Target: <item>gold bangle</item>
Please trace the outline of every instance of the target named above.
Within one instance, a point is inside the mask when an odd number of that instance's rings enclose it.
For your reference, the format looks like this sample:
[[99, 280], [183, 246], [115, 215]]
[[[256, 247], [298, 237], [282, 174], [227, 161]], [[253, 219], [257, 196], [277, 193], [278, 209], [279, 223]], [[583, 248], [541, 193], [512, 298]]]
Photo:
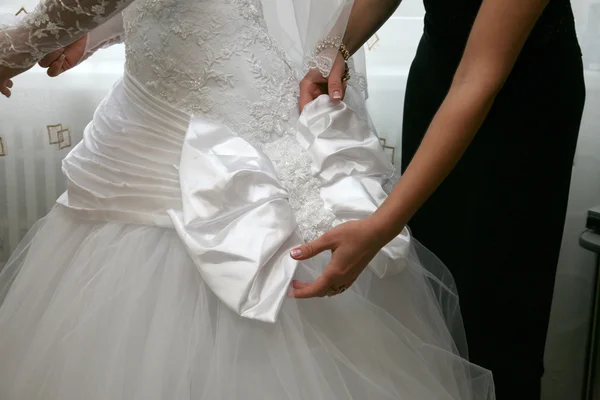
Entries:
[[350, 74], [350, 70], [349, 66], [347, 62], [345, 62], [345, 69], [344, 73], [342, 77], [342, 83], [344, 83], [350, 80], [351, 76]]
[[350, 53], [345, 45], [345, 44], [342, 43], [339, 48], [339, 50], [343, 57], [345, 61], [347, 61], [349, 60], [351, 56]]

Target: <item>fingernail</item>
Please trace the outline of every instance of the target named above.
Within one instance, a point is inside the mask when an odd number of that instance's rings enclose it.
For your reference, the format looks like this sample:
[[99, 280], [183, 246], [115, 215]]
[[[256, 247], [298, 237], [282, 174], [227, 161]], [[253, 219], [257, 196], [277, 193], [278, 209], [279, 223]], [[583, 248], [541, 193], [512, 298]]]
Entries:
[[61, 59], [65, 59], [66, 57], [66, 55], [65, 54], [61, 54], [59, 58]]
[[337, 99], [335, 100], [341, 99], [341, 91], [337, 90], [333, 92], [333, 99]]
[[291, 251], [291, 256], [296, 258], [302, 256], [302, 249], [300, 248], [296, 248]]

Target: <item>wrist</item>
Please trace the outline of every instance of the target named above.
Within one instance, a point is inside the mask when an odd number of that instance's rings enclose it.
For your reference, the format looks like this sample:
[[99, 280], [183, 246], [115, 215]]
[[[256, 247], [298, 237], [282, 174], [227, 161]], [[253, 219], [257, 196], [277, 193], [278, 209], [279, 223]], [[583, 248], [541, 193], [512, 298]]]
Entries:
[[375, 233], [381, 242], [387, 244], [400, 234], [406, 225], [406, 222], [401, 219], [388, 215], [384, 211], [380, 209], [368, 217]]

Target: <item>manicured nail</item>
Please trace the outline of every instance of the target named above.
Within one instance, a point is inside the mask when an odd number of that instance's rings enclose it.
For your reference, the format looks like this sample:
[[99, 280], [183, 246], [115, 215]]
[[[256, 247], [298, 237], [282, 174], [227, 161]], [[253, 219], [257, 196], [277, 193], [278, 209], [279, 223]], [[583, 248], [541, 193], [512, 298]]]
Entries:
[[333, 92], [333, 99], [334, 99], [338, 100], [342, 98], [341, 93], [341, 92], [337, 90]]
[[291, 256], [295, 258], [300, 257], [302, 255], [302, 251], [301, 248], [296, 248], [291, 251]]

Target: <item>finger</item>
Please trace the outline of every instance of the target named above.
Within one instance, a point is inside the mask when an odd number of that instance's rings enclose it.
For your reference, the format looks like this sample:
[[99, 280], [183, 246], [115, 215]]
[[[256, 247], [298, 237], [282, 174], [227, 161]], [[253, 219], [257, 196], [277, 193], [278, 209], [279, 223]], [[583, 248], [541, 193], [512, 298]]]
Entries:
[[12, 88], [13, 86], [13, 82], [12, 80], [8, 80], [6, 83], [6, 87], [8, 88]]
[[342, 78], [344, 71], [344, 69], [341, 70], [338, 68], [332, 70], [329, 79], [328, 90], [328, 94], [329, 92], [331, 98], [335, 101], [341, 101], [344, 96], [344, 86], [342, 83]]
[[64, 50], [65, 49], [60, 49], [55, 51], [48, 54], [43, 58], [39, 62], [40, 67], [47, 68], [55, 61], [59, 59], [59, 57], [63, 54]]
[[305, 244], [292, 250], [291, 253], [292, 258], [299, 260], [305, 260], [313, 257], [327, 250], [334, 250], [334, 244], [325, 236], [321, 236], [315, 240]]
[[312, 93], [311, 86], [314, 83], [304, 80], [300, 83], [300, 112], [302, 112], [304, 108], [308, 103], [312, 102], [315, 98], [314, 98]]
[[293, 280], [292, 283], [293, 290], [294, 289], [302, 289], [310, 286], [313, 284], [310, 282], [302, 282], [297, 280]]
[[65, 54], [65, 57], [62, 69], [62, 72], [68, 71], [76, 65], [77, 65], [77, 62], [73, 62], [72, 60], [73, 56], [72, 58], [69, 54]]
[[332, 286], [332, 279], [326, 272], [318, 278], [311, 284], [303, 288], [295, 289], [290, 293], [290, 297], [301, 299], [305, 299], [319, 297], [324, 297]]
[[51, 77], [55, 77], [59, 75], [64, 71], [65, 56], [63, 53], [59, 58], [59, 59], [52, 63], [48, 69], [47, 74]]
[[2, 86], [0, 89], [0, 93], [5, 96], [5, 97], [10, 98], [11, 94], [11, 90], [7, 87], [6, 86]]

